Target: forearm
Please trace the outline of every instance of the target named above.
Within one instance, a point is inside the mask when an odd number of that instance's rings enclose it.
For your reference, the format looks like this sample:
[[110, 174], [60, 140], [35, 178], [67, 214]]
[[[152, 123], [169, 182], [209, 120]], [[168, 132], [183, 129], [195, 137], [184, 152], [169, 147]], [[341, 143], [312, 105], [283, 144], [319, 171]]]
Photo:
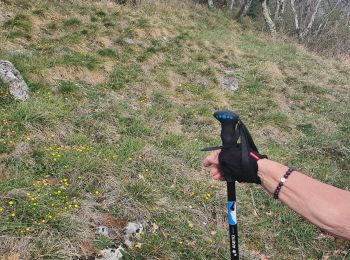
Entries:
[[[305, 175], [295, 171], [288, 178], [284, 184], [279, 194], [279, 199], [289, 207], [320, 228], [331, 234], [350, 240], [350, 192], [342, 190], [332, 186], [320, 182]], [[272, 194], [275, 190], [280, 180], [280, 178], [289, 168], [278, 163], [265, 159], [258, 161], [258, 174], [262, 182], [263, 187]]]

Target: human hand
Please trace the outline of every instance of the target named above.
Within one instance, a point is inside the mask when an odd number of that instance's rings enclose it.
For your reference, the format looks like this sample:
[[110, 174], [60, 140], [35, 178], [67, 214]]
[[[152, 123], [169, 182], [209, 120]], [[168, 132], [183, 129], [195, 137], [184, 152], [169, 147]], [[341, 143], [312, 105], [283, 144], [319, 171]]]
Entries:
[[258, 168], [257, 160], [261, 158], [266, 158], [266, 156], [258, 154], [257, 152], [250, 152], [254, 155], [248, 156], [248, 160], [249, 164], [245, 167], [242, 166], [242, 155], [241, 150], [239, 145], [221, 150], [216, 150], [211, 153], [203, 162], [205, 167], [211, 167], [211, 173], [214, 180], [219, 180], [234, 181], [260, 184], [261, 181], [257, 174]]
[[213, 179], [216, 180], [224, 181], [225, 179], [223, 175], [220, 170], [219, 161], [219, 153], [222, 151], [220, 150], [214, 150], [216, 151], [212, 151], [211, 154], [204, 159], [203, 163], [205, 167], [211, 167], [211, 174]]

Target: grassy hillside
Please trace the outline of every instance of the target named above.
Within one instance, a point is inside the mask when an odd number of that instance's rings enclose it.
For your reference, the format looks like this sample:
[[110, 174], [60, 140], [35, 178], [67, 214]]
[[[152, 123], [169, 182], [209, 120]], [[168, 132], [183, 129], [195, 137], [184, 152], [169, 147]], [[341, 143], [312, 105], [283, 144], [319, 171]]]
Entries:
[[[260, 150], [272, 159], [294, 167], [317, 179], [344, 189], [350, 189], [350, 90], [350, 62], [324, 59], [309, 53], [296, 45], [279, 41], [273, 42], [250, 30], [249, 22], [235, 23], [223, 12], [177, 2], [143, 4], [138, 8], [117, 5], [111, 1], [68, 1], [0, 0], [0, 58], [12, 61], [30, 86], [31, 98], [28, 102], [16, 102], [9, 97], [5, 87], [0, 82], [0, 256], [21, 255], [21, 259], [67, 259], [83, 255], [87, 256], [116, 242], [94, 234], [95, 227], [111, 216], [121, 226], [126, 221], [145, 220], [148, 226], [137, 247], [128, 250], [128, 259], [224, 259], [229, 257], [227, 240], [225, 183], [213, 182], [200, 165], [205, 154], [199, 150], [204, 146], [220, 144], [218, 123], [212, 117], [213, 110], [228, 108], [239, 113], [251, 132]], [[273, 259], [311, 259], [332, 257], [349, 258], [350, 243], [327, 236], [272, 198], [260, 186], [240, 184], [237, 188], [241, 253], [247, 259], [266, 257]], [[224, 79], [234, 79], [240, 83], [238, 89], [233, 92], [221, 86]]]

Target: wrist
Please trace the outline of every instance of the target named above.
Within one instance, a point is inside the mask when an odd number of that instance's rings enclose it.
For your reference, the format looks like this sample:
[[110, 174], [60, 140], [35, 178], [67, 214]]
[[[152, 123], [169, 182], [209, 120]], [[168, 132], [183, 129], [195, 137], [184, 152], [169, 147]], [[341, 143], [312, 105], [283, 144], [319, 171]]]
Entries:
[[268, 191], [272, 194], [274, 192], [280, 180], [280, 178], [288, 169], [289, 168], [283, 165], [267, 159], [262, 159], [258, 161], [257, 160], [258, 168], [258, 175], [261, 181], [261, 185]]

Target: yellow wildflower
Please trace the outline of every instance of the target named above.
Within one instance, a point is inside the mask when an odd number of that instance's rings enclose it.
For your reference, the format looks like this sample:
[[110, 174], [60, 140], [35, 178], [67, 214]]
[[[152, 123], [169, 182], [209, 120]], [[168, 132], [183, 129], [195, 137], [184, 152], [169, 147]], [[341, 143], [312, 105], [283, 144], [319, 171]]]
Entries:
[[98, 195], [101, 193], [99, 191], [95, 191], [95, 195], [99, 196]]
[[11, 215], [11, 217], [15, 217], [15, 213], [13, 213], [15, 212], [11, 213], [10, 217]]
[[12, 205], [13, 207], [14, 203], [13, 201], [9, 201], [8, 203], [11, 207]]

